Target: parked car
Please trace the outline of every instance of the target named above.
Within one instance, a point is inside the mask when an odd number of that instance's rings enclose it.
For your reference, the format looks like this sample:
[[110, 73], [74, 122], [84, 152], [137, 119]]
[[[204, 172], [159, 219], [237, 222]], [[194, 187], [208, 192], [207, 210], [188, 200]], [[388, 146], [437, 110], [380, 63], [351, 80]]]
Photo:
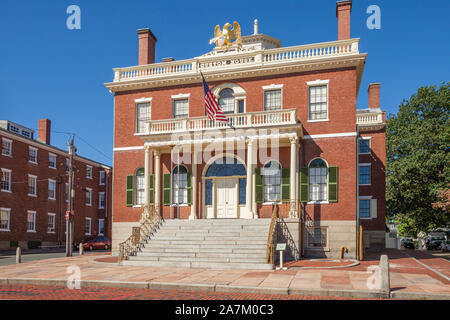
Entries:
[[441, 249], [441, 245], [445, 240], [445, 238], [438, 238], [432, 237], [427, 240], [426, 245], [427, 250], [437, 250]]
[[441, 250], [446, 252], [450, 251], [450, 240], [445, 240], [447, 241], [443, 241], [441, 244]]
[[76, 245], [76, 249], [79, 249], [79, 245], [82, 244], [84, 249], [86, 250], [90, 250], [101, 249], [108, 250], [111, 246], [110, 240], [106, 237], [102, 236], [98, 236], [94, 237], [89, 237], [85, 239], [80, 243]]
[[401, 240], [401, 246], [407, 249], [415, 249], [414, 241], [411, 239], [406, 239], [406, 238]]

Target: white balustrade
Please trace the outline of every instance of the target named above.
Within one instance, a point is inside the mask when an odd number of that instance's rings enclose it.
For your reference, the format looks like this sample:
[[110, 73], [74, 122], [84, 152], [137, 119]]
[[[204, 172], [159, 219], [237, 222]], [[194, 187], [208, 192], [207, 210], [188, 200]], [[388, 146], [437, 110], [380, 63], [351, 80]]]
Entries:
[[359, 45], [359, 39], [346, 40], [291, 47], [264, 50], [244, 51], [233, 54], [206, 56], [185, 60], [122, 68], [115, 68], [114, 82], [120, 82], [147, 79], [155, 79], [163, 77], [168, 77], [176, 75], [197, 75], [200, 70], [224, 70], [245, 67], [253, 65], [257, 67], [270, 66], [298, 61], [306, 61], [319, 58], [336, 57], [346, 55], [359, 54], [358, 43]]
[[150, 121], [148, 123], [148, 127], [147, 134], [151, 135], [156, 134], [168, 134], [180, 132], [188, 132], [231, 128], [231, 126], [235, 128], [246, 128], [283, 125], [290, 124], [296, 124], [297, 122], [296, 109], [292, 109], [288, 110], [283, 110], [259, 112], [236, 114], [228, 114], [229, 123], [224, 122], [212, 121], [207, 117], [203, 117], [183, 119], [174, 119]]
[[360, 125], [366, 125], [383, 124], [383, 114], [384, 113], [380, 112], [372, 113], [357, 113], [357, 124]]

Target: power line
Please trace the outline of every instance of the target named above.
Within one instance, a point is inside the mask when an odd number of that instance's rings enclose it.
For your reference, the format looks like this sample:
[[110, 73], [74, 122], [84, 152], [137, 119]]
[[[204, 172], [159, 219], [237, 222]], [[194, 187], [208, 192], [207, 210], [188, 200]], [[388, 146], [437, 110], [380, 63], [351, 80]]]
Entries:
[[108, 156], [101, 151], [90, 144], [84, 139], [80, 136], [76, 134], [73, 134], [76, 136], [85, 143], [89, 146], [94, 150], [96, 151], [108, 159], [112, 161], [112, 158]]

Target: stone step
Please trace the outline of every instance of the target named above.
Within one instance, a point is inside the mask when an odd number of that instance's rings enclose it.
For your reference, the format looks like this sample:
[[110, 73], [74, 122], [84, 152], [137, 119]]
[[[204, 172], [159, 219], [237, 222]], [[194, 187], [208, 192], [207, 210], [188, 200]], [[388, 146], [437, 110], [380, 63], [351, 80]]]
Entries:
[[130, 256], [128, 260], [135, 261], [154, 261], [177, 262], [189, 262], [193, 263], [198, 262], [202, 262], [225, 263], [264, 263], [265, 259], [260, 257], [258, 258], [246, 258], [245, 260], [241, 258], [229, 257], [174, 257], [166, 256], [168, 257], [162, 256], [143, 256], [137, 255], [139, 256]]
[[149, 239], [151, 240], [159, 240], [170, 241], [174, 240], [183, 241], [199, 240], [206, 241], [217, 240], [240, 241], [252, 240], [255, 241], [263, 241], [263, 242], [267, 240], [267, 236], [261, 235], [247, 235], [243, 236], [235, 235], [223, 235], [219, 236], [213, 235], [200, 235], [196, 236], [190, 235], [181, 235], [179, 234], [175, 236], [170, 236], [163, 234], [156, 234]]
[[192, 250], [189, 252], [195, 252], [208, 249], [209, 250], [224, 250], [228, 249], [233, 251], [240, 250], [243, 252], [250, 252], [258, 250], [266, 250], [266, 244], [240, 245], [241, 246], [233, 245], [224, 245], [220, 244], [208, 245], [191, 245], [187, 244], [167, 245], [160, 244], [156, 245], [149, 244], [145, 244], [142, 249], [143, 251], [160, 250], [165, 250], [165, 249], [174, 251], [172, 250]]
[[210, 245], [217, 244], [236, 245], [257, 244], [266, 244], [266, 240], [217, 240], [219, 239], [213, 240], [192, 240], [188, 241], [184, 239], [175, 239], [171, 238], [166, 240], [162, 239], [154, 239], [148, 241], [147, 244], [151, 245], [154, 244], [172, 245], [181, 244], [183, 243], [186, 244], [198, 245], [203, 244], [207, 245], [212, 244]]
[[250, 226], [246, 227], [238, 226], [220, 228], [214, 227], [181, 227], [175, 226], [173, 227], [169, 226], [165, 226], [157, 231], [162, 232], [175, 233], [180, 232], [193, 234], [200, 233], [231, 233], [235, 232], [242, 233], [251, 233], [255, 232], [257, 233], [262, 232], [267, 233], [269, 229], [264, 226], [263, 227], [251, 228]]
[[202, 262], [177, 262], [155, 261], [144, 261], [128, 260], [124, 260], [119, 264], [129, 266], [147, 266], [160, 267], [183, 268], [187, 268], [210, 269], [218, 269], [222, 270], [235, 269], [260, 270], [272, 270], [273, 266], [269, 264], [261, 263], [224, 263]]
[[190, 220], [186, 220], [168, 219], [163, 222], [163, 226], [165, 225], [178, 226], [202, 226], [207, 225], [218, 226], [231, 225], [229, 226], [236, 225], [251, 225], [256, 226], [265, 225], [270, 226], [270, 219], [229, 219], [206, 219]]
[[245, 262], [247, 258], [252, 259], [250, 258], [260, 259], [262, 258], [260, 253], [228, 253], [216, 252], [212, 253], [204, 252], [197, 253], [191, 252], [193, 253], [183, 252], [139, 252], [136, 257], [174, 257], [197, 258], [232, 258], [239, 259]]

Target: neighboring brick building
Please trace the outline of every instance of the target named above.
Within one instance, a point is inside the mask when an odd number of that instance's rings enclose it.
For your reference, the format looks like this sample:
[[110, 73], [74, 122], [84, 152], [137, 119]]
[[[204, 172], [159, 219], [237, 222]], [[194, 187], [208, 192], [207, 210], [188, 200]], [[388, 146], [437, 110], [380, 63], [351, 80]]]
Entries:
[[[12, 122], [5, 120], [0, 120], [0, 138], [2, 145], [2, 151], [0, 155], [1, 180], [0, 203], [0, 249], [8, 249], [19, 245], [26, 249], [29, 245], [56, 246], [65, 244], [65, 231], [66, 227], [65, 214], [67, 209], [68, 185], [68, 152], [50, 145], [51, 123], [48, 119], [39, 119], [38, 138], [34, 138], [34, 131]], [[111, 233], [111, 182], [112, 170], [109, 166], [75, 155], [74, 160], [74, 187], [75, 193], [74, 202], [74, 241], [79, 241], [90, 235], [103, 235], [109, 237]]]
[[[385, 227], [385, 113], [379, 109], [379, 84], [370, 85], [368, 110], [357, 110], [356, 103], [367, 54], [359, 52], [359, 39], [350, 39], [351, 1], [338, 1], [336, 9], [338, 24], [338, 41], [282, 48], [280, 40], [259, 33], [256, 20], [254, 35], [242, 36], [242, 47], [237, 44], [224, 48], [218, 45], [213, 51], [191, 60], [154, 62], [156, 38], [148, 28], [139, 30], [139, 66], [115, 69], [114, 81], [105, 85], [115, 96], [114, 148], [113, 249], [128, 236], [141, 217], [143, 204], [152, 203], [164, 218], [198, 219], [227, 218], [253, 219], [271, 217], [274, 203], [282, 202], [280, 213], [288, 224], [294, 242], [305, 256], [324, 257], [338, 257], [341, 247], [348, 247], [350, 257], [356, 257], [358, 225], [364, 226], [365, 247], [383, 246]], [[201, 71], [234, 128], [208, 120], [205, 113]], [[220, 164], [222, 158], [231, 159], [229, 164]], [[358, 159], [358, 148], [363, 150]], [[358, 178], [358, 167], [363, 176]], [[360, 206], [361, 218], [357, 217]]]

